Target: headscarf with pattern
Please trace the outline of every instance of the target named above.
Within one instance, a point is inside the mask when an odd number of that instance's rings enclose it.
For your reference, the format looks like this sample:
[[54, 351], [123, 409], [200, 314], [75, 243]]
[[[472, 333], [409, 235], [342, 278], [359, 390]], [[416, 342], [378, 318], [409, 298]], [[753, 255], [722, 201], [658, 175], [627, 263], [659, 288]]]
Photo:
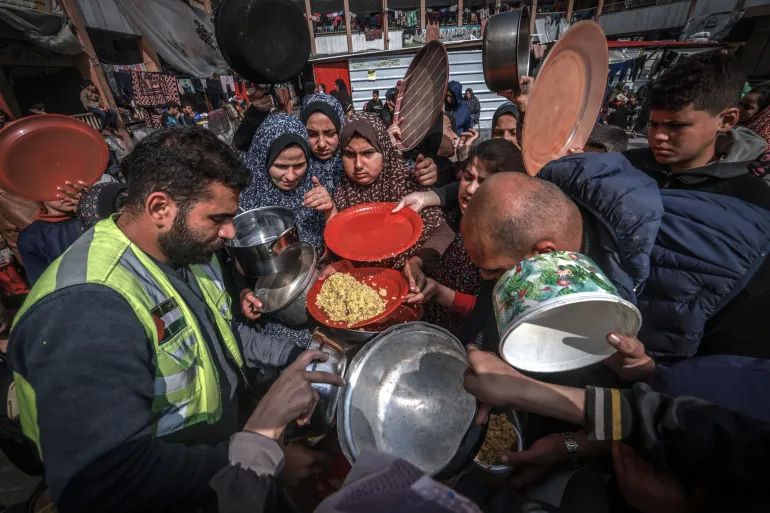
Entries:
[[[340, 147], [342, 152], [355, 133], [367, 139], [383, 156], [383, 169], [376, 181], [368, 185], [359, 185], [345, 176], [334, 194], [335, 204], [340, 211], [362, 203], [375, 202], [397, 202], [411, 192], [428, 190], [418, 184], [410, 167], [392, 143], [383, 123], [378, 115], [369, 113], [356, 113], [350, 117], [340, 136]], [[395, 258], [379, 263], [383, 266], [401, 268], [408, 258], [416, 254], [435, 229], [445, 221], [443, 211], [437, 207], [422, 209], [420, 214], [424, 223], [424, 229], [419, 242], [408, 251]]]
[[[312, 188], [312, 170], [308, 170], [295, 188], [290, 191], [284, 191], [274, 185], [269, 175], [269, 159], [272, 154], [274, 158], [282, 148], [273, 148], [278, 143], [285, 144], [287, 134], [296, 135], [295, 140], [304, 140], [306, 154], [309, 158], [308, 135], [304, 125], [296, 117], [283, 113], [269, 115], [256, 132], [248, 152], [245, 156], [244, 163], [251, 173], [252, 180], [240, 197], [240, 207], [245, 210], [268, 206], [280, 206], [291, 210], [295, 216], [300, 239], [313, 245], [320, 256], [323, 249], [323, 233], [325, 222], [323, 213], [303, 206], [304, 194]], [[316, 174], [321, 184], [331, 191], [334, 187], [334, 181], [331, 176]]]
[[[346, 119], [344, 112], [341, 105], [337, 99], [325, 93], [317, 93], [304, 97], [300, 117], [302, 122], [306, 124], [309, 117], [316, 112], [322, 113], [328, 116], [337, 129], [338, 134], [342, 132]], [[309, 171], [315, 176], [324, 176], [329, 178], [333, 185], [330, 189], [327, 187], [330, 193], [333, 194], [342, 177], [343, 172], [342, 170], [341, 153], [339, 149], [332, 158], [325, 160], [321, 160], [315, 157], [311, 151], [309, 166]]]

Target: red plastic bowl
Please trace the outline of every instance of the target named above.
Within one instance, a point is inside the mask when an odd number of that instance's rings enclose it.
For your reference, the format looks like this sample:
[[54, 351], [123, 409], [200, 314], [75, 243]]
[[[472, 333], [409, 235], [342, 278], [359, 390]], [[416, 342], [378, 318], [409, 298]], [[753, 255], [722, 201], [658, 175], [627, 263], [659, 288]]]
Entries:
[[54, 114], [45, 114], [26, 117], [6, 125], [0, 132], [0, 187], [12, 194], [34, 201], [51, 201], [57, 199], [57, 188], [67, 181], [76, 183], [79, 179], [90, 185], [96, 182], [105, 171], [108, 160], [108, 147], [101, 135], [91, 127], [72, 117]]
[[326, 225], [324, 236], [327, 247], [334, 253], [343, 258], [358, 262], [375, 262], [396, 256], [410, 249], [419, 239], [424, 227], [421, 216], [409, 208], [404, 208], [396, 213], [391, 213], [397, 203], [365, 203], [344, 210], [332, 218]]
[[386, 268], [354, 268], [343, 272], [351, 275], [360, 282], [370, 286], [376, 290], [385, 289], [387, 294], [382, 298], [385, 302], [385, 310], [380, 314], [372, 318], [363, 320], [350, 326], [345, 322], [339, 322], [331, 321], [323, 310], [316, 305], [316, 300], [324, 281], [319, 279], [310, 289], [307, 296], [307, 308], [312, 317], [322, 324], [333, 328], [354, 329], [376, 323], [391, 315], [403, 302], [408, 292], [408, 283], [401, 273], [395, 270]]

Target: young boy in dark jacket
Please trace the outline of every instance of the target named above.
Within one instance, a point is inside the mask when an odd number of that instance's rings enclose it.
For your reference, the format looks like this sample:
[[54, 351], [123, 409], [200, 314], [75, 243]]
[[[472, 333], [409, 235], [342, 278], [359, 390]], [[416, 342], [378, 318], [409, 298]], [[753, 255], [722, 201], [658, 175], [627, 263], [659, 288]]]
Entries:
[[650, 94], [651, 111], [648, 132], [649, 148], [631, 150], [623, 153], [634, 166], [655, 179], [661, 188], [689, 189], [733, 196], [770, 210], [770, 187], [760, 178], [749, 173], [749, 164], [762, 154], [768, 146], [764, 140], [749, 130], [737, 126], [740, 113], [738, 107], [745, 74], [735, 58], [720, 51], [697, 54], [672, 67], [654, 82]]

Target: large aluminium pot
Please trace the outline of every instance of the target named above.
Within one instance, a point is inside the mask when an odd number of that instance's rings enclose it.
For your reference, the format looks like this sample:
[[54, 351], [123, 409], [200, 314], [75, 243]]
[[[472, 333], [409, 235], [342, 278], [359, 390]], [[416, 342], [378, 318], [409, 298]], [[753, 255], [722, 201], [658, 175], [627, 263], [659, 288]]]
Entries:
[[352, 360], [346, 373], [346, 384], [342, 390], [337, 409], [337, 429], [341, 450], [352, 464], [362, 452], [371, 450], [383, 452], [410, 462], [426, 473], [441, 478], [449, 477], [467, 468], [480, 447], [484, 437], [485, 426], [475, 426], [476, 399], [463, 389], [464, 374], [468, 366], [464, 348], [452, 334], [436, 326], [421, 322], [412, 322], [390, 328], [365, 345]]
[[530, 18], [526, 8], [521, 8], [494, 15], [487, 21], [483, 42], [483, 49], [482, 53], [484, 77], [488, 88], [496, 92], [513, 90], [517, 95], [521, 93], [520, 86], [520, 77], [529, 75], [530, 51]]
[[294, 215], [288, 208], [270, 206], [253, 209], [238, 215], [234, 219], [236, 237], [228, 241], [226, 245], [228, 251], [244, 275], [253, 278], [277, 273], [289, 269], [297, 255], [285, 252], [288, 248], [299, 242]]
[[247, 79], [257, 83], [270, 84], [288, 81], [294, 78], [306, 66], [310, 53], [310, 38], [303, 12], [291, 0], [222, 0], [216, 12], [215, 27], [217, 42], [223, 57], [238, 74]]
[[263, 303], [262, 313], [289, 326], [300, 326], [308, 323], [307, 300], [307, 293], [318, 278], [319, 272], [316, 266], [316, 254], [313, 246], [305, 242], [301, 242], [292, 246], [285, 251], [283, 256], [292, 262], [286, 270], [275, 274], [263, 276], [257, 279], [254, 289], [255, 296]]

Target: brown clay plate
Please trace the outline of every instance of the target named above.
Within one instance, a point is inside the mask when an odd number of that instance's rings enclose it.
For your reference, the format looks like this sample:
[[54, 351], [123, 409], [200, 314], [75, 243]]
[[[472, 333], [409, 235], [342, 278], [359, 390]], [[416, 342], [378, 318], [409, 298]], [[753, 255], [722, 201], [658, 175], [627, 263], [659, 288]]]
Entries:
[[443, 44], [437, 41], [431, 41], [421, 48], [412, 61], [408, 69], [397, 97], [393, 122], [400, 125], [401, 133], [401, 141], [397, 148], [403, 151], [411, 150], [419, 144], [427, 134], [440, 114], [445, 101], [449, 72], [448, 55]]
[[534, 176], [550, 161], [567, 154], [569, 149], [584, 146], [596, 122], [606, 88], [608, 69], [608, 51], [606, 37], [599, 25], [591, 21], [582, 21], [572, 26], [558, 41], [547, 57], [536, 78], [529, 101], [524, 123], [522, 151], [527, 173]]

